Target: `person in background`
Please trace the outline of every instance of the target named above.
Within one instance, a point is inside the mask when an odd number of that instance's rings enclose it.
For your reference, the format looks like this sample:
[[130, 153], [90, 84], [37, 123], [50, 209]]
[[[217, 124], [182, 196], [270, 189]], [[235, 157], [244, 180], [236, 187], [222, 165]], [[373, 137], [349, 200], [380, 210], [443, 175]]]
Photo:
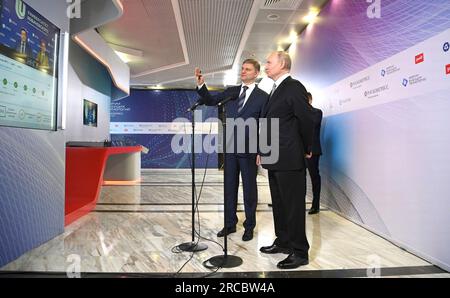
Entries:
[[312, 94], [308, 92], [307, 94], [308, 100], [308, 104], [310, 105], [312, 112], [313, 126], [314, 124], [313, 133], [312, 150], [307, 154], [306, 159], [307, 166], [309, 173], [311, 181], [312, 186], [313, 198], [312, 206], [308, 212], [310, 215], [319, 213], [320, 209], [321, 177], [319, 171], [319, 161], [322, 154], [320, 139], [321, 124], [323, 116], [323, 112], [319, 109], [313, 107], [312, 105], [313, 99]]
[[29, 45], [28, 44], [28, 34], [27, 32], [23, 27], [20, 32], [20, 39], [17, 46], [16, 51], [21, 57], [26, 58], [31, 56], [31, 50]]
[[38, 68], [39, 67], [45, 67], [43, 68], [49, 67], [49, 61], [46, 49], [46, 42], [43, 40], [41, 40], [40, 45], [40, 51], [37, 56], [36, 60]]

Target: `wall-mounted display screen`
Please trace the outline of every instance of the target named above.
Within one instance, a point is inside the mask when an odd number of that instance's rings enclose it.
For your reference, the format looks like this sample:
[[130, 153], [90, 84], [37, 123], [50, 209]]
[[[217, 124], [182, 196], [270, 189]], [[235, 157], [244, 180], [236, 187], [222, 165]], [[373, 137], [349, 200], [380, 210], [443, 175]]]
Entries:
[[50, 130], [56, 130], [57, 102], [57, 71], [60, 29], [54, 25], [21, 0], [0, 0], [0, 125], [5, 126]]
[[83, 124], [89, 126], [97, 127], [97, 125], [98, 105], [88, 100], [84, 99], [83, 107]]

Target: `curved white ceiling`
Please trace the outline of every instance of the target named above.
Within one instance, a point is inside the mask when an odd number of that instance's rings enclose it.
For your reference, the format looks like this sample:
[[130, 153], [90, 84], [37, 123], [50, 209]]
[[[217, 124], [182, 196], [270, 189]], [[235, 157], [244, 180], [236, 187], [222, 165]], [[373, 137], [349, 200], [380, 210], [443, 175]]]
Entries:
[[[166, 87], [193, 88], [193, 69], [198, 66], [202, 69], [208, 80], [210, 86], [223, 86], [224, 73], [242, 60], [252, 57], [263, 61], [268, 52], [277, 49], [280, 37], [289, 33], [293, 26], [298, 26], [300, 20], [309, 10], [310, 6], [321, 6], [328, 0], [165, 0], [122, 0], [125, 12], [121, 18], [98, 29], [103, 38], [110, 44], [141, 51], [143, 55], [134, 57], [128, 64], [131, 70], [131, 86], [150, 86], [161, 85]], [[276, 14], [280, 17], [275, 20], [268, 20], [268, 14]]]

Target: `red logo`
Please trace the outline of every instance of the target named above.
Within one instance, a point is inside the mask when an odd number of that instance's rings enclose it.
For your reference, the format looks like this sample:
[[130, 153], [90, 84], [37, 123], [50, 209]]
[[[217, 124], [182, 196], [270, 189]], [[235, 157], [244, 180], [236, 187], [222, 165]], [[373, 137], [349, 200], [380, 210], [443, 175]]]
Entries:
[[446, 73], [447, 75], [450, 74], [450, 64], [446, 65]]
[[415, 64], [418, 64], [424, 62], [424, 53], [422, 53], [416, 56], [415, 57]]

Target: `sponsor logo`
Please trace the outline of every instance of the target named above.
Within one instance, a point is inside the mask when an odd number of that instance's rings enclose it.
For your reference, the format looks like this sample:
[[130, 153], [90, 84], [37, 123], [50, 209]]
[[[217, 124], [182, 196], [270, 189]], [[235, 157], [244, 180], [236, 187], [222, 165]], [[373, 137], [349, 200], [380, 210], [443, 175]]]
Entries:
[[426, 77], [423, 76], [419, 74], [415, 74], [417, 75], [413, 75], [408, 78], [408, 83], [410, 86], [413, 85], [421, 83], [426, 81], [427, 80]]
[[354, 89], [356, 89], [360, 87], [361, 87], [362, 83], [363, 83], [370, 80], [370, 76], [366, 76], [366, 77], [360, 79], [352, 82], [350, 82], [350, 87]]
[[389, 76], [401, 70], [397, 65], [389, 65], [381, 70], [381, 76], [384, 77]]
[[407, 79], [403, 79], [402, 85], [405, 87], [407, 86], [409, 81]]
[[22, 0], [16, 0], [16, 4], [15, 6], [17, 17], [22, 20], [25, 18], [26, 14], [26, 7]]
[[450, 43], [449, 42], [445, 42], [443, 46], [443, 50], [444, 52], [448, 52], [450, 48]]
[[423, 62], [424, 62], [424, 53], [422, 53], [416, 56], [415, 57], [415, 64], [419, 64]]
[[387, 90], [389, 90], [389, 84], [388, 86], [387, 84], [380, 87], [370, 90], [364, 92], [364, 96], [370, 98], [376, 97], [380, 95], [378, 94]]
[[446, 73], [447, 75], [450, 74], [450, 64], [447, 64], [446, 67]]

